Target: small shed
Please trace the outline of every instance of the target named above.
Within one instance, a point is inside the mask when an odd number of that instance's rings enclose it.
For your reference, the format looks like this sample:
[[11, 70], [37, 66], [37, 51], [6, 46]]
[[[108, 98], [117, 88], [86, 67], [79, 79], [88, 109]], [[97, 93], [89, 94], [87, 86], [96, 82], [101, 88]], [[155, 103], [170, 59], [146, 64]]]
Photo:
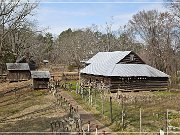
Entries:
[[50, 72], [48, 71], [31, 71], [31, 76], [33, 80], [33, 88], [36, 89], [47, 89], [48, 87], [48, 85], [50, 77]]
[[30, 79], [31, 78], [30, 69], [28, 63], [6, 63], [7, 69], [8, 71], [7, 78], [10, 82], [25, 81]]

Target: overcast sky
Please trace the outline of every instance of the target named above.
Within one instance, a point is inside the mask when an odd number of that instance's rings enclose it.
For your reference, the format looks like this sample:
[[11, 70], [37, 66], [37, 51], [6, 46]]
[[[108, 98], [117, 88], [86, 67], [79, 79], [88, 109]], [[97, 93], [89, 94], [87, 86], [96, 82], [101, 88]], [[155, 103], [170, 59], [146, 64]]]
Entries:
[[128, 22], [132, 17], [132, 15], [136, 14], [138, 11], [155, 9], [160, 11], [164, 11], [166, 10], [163, 6], [163, 0], [41, 0], [38, 8], [36, 12], [37, 13], [34, 18], [38, 21], [38, 24], [40, 28], [48, 28], [47, 31], [52, 33], [56, 35], [58, 35], [63, 31], [69, 28], [75, 29], [87, 27], [91, 26], [92, 24], [96, 24], [101, 27], [105, 26], [106, 22], [111, 22], [113, 16], [113, 30], [117, 30], [120, 26], [122, 26]]

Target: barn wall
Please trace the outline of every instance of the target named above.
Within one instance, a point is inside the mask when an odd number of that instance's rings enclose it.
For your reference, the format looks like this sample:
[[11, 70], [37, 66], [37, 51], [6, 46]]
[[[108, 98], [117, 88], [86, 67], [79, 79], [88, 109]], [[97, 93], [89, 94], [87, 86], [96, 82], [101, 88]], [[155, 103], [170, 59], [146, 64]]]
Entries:
[[31, 77], [30, 71], [23, 71], [19, 73], [19, 80], [29, 80]]
[[39, 79], [41, 78], [38, 79], [34, 78], [33, 81], [33, 88], [36, 89], [47, 89], [48, 88], [48, 84], [49, 80], [48, 78]]
[[158, 78], [152, 77], [124, 77], [126, 78], [118, 77], [112, 77], [111, 80], [111, 89], [115, 89], [130, 90], [167, 90], [168, 86], [168, 78], [164, 77], [164, 78], [162, 77], [160, 78], [156, 77]]
[[31, 75], [30, 72], [31, 71], [21, 71], [18, 70], [14, 71], [8, 71], [7, 79], [10, 81], [24, 81], [29, 80]]
[[111, 78], [99, 76], [89, 75], [85, 74], [81, 74], [81, 83], [84, 85], [89, 85], [89, 83], [93, 84], [93, 87], [100, 87], [103, 85], [108, 88], [110, 87], [111, 92], [112, 91], [116, 90], [129, 91], [146, 91], [157, 90], [167, 90], [168, 88], [168, 78], [164, 77], [128, 77], [111, 77]]
[[89, 85], [90, 83], [94, 86], [92, 87], [101, 87], [103, 84], [106, 88], [106, 86], [109, 86], [110, 82], [110, 78], [101, 76], [97, 76], [84, 74], [81, 74], [80, 77], [81, 83], [84, 85]]

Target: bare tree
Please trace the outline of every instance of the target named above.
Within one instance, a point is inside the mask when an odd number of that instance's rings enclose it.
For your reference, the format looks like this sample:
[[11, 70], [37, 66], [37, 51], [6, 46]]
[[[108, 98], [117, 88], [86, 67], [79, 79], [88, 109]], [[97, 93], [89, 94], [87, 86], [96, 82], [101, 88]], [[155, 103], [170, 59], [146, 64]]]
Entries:
[[[27, 16], [31, 15], [32, 11], [37, 7], [38, 3], [30, 3], [29, 0], [25, 1], [19, 0], [16, 1], [12, 0], [1, 0], [0, 3], [0, 29], [1, 27], [0, 36], [0, 52], [1, 70], [2, 68], [6, 58], [5, 57], [8, 53], [12, 52], [12, 53], [17, 49], [15, 49], [18, 45], [17, 43], [13, 42], [14, 44], [9, 45], [10, 42], [11, 44], [13, 40], [11, 39], [9, 38], [13, 38], [15, 42], [15, 36], [18, 36], [18, 34], [22, 29], [27, 22]], [[19, 37], [18, 39], [20, 39]], [[11, 40], [11, 42], [9, 41]]]
[[129, 28], [130, 26], [133, 30], [134, 28], [134, 33], [141, 38], [145, 44], [145, 50], [144, 50], [147, 56], [147, 62], [151, 65], [169, 74], [173, 77], [175, 74], [177, 69], [175, 68], [177, 64], [177, 60], [176, 57], [178, 52], [179, 40], [176, 35], [179, 28], [177, 27], [176, 22], [174, 18], [169, 12], [161, 13], [155, 10], [150, 10], [152, 11], [141, 11], [135, 15], [134, 15], [132, 20], [129, 23]]

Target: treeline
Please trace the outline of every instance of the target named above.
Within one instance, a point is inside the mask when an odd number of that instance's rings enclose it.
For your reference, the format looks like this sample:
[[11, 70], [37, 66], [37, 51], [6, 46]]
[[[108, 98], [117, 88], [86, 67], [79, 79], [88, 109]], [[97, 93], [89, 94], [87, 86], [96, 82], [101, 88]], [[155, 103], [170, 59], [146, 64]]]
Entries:
[[52, 33], [45, 33], [42, 31], [37, 30], [37, 24], [28, 20], [27, 17], [31, 15], [38, 5], [37, 3], [27, 3], [24, 0], [22, 4], [20, 1], [12, 2], [14, 0], [7, 2], [1, 1], [0, 6], [0, 53], [1, 69], [5, 68], [5, 62], [14, 62], [19, 57], [24, 55], [33, 56], [33, 59], [39, 64], [43, 59], [47, 59], [53, 64], [61, 63], [63, 64], [76, 66], [80, 69], [80, 61], [88, 59], [98, 52], [103, 51], [132, 50], [140, 55], [146, 63], [163, 71], [172, 76], [172, 82], [176, 83], [177, 70], [180, 70], [180, 22], [180, 5], [175, 0], [163, 5], [168, 9], [168, 12], [160, 12], [155, 10], [145, 11], [141, 11], [134, 15], [132, 18], [127, 24], [116, 31], [112, 31], [113, 23], [107, 23], [103, 29], [100, 29], [100, 26], [94, 25], [90, 27], [76, 30], [68, 29], [59, 34], [58, 37], [53, 37]]

